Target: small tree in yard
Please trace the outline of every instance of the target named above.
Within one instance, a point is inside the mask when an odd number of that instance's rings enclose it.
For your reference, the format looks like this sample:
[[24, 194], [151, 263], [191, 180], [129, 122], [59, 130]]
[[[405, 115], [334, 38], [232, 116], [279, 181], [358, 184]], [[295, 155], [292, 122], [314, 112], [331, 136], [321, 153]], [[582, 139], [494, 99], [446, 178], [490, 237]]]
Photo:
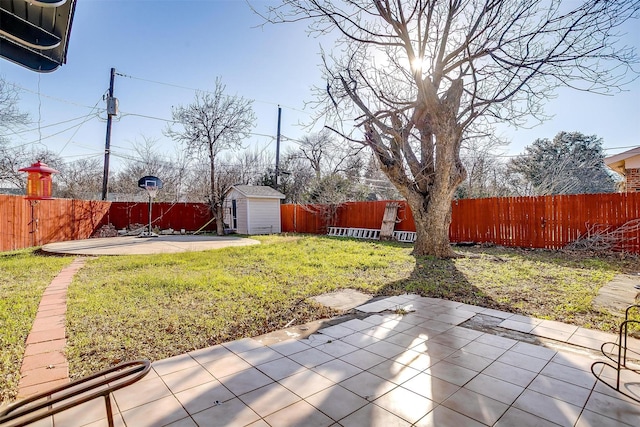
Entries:
[[467, 175], [459, 155], [462, 142], [497, 122], [523, 123], [529, 117], [544, 118], [541, 107], [557, 87], [566, 86], [597, 92], [605, 92], [620, 88], [637, 56], [631, 48], [616, 48], [619, 25], [637, 16], [640, 2], [636, 0], [563, 2], [559, 0], [282, 0], [279, 6], [269, 8], [264, 17], [268, 22], [281, 23], [308, 20], [310, 32], [320, 35], [336, 30], [338, 54], [323, 56], [326, 81], [318, 91], [320, 111], [317, 119], [333, 120], [332, 128], [371, 148], [381, 169], [411, 206], [418, 234], [413, 254], [453, 257], [448, 235], [451, 218], [451, 201], [458, 186]]
[[217, 235], [224, 235], [223, 212], [223, 198], [228, 188], [224, 188], [220, 184], [226, 180], [218, 178], [217, 163], [217, 157], [224, 150], [240, 148], [242, 141], [248, 137], [251, 130], [255, 124], [255, 117], [252, 107], [252, 101], [236, 96], [229, 96], [224, 94], [225, 87], [217, 77], [213, 92], [198, 92], [193, 103], [187, 106], [180, 106], [172, 109], [173, 120], [181, 125], [182, 129], [177, 130], [170, 126], [165, 133], [171, 137], [185, 144], [185, 148], [192, 156], [206, 155], [209, 161], [210, 193], [209, 199], [212, 211], [216, 221]]

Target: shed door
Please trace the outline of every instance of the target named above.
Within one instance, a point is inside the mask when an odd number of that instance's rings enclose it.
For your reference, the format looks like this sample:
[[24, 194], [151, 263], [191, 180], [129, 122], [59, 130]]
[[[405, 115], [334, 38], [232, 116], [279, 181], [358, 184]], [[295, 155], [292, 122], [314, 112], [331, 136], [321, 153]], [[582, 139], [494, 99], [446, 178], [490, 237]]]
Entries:
[[237, 230], [237, 201], [236, 199], [232, 199], [232, 229]]

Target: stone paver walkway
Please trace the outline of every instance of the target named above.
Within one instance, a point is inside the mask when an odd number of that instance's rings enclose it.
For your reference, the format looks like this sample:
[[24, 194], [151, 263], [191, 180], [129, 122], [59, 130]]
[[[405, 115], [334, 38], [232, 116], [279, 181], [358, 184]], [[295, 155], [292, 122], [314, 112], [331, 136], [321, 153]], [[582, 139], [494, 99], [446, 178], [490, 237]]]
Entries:
[[23, 398], [52, 388], [59, 385], [69, 382], [68, 365], [64, 352], [66, 341], [65, 319], [67, 306], [67, 289], [74, 275], [85, 263], [85, 258], [76, 258], [69, 266], [65, 268], [53, 279], [44, 292], [31, 330], [26, 342], [25, 356], [22, 363], [18, 397]]
[[635, 288], [640, 285], [640, 273], [635, 274], [618, 274], [611, 281], [600, 288], [597, 295], [593, 301], [594, 308], [598, 309], [602, 309], [610, 311], [624, 311], [631, 302], [636, 300], [640, 294], [640, 288]]
[[[573, 337], [578, 331], [561, 324], [545, 323], [513, 314], [444, 300], [406, 295], [370, 302], [358, 308], [362, 317], [329, 326], [303, 339], [292, 339], [276, 342], [269, 336], [237, 340], [154, 362], [150, 373], [137, 383], [115, 392], [112, 397], [116, 426], [271, 426], [340, 427], [411, 426], [464, 427], [485, 426], [573, 426], [578, 427], [637, 426], [640, 419], [640, 404], [628, 399], [596, 380], [589, 367], [601, 357], [586, 348], [565, 343], [559, 347], [537, 340], [537, 335], [527, 335], [527, 342], [466, 327], [468, 320], [480, 315], [561, 331], [566, 329]], [[96, 399], [37, 423], [38, 427], [65, 426], [105, 426], [104, 400]], [[640, 397], [638, 378], [624, 377], [625, 387]], [[616, 340], [613, 334], [605, 334], [600, 338]]]

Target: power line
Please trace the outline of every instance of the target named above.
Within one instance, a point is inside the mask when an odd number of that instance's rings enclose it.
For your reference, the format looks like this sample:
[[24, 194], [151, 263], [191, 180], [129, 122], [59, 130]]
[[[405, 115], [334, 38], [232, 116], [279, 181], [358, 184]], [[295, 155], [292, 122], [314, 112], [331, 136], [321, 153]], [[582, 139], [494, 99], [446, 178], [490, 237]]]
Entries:
[[[122, 111], [120, 113], [120, 117], [123, 118], [127, 116], [130, 116], [150, 119], [154, 120], [163, 121], [169, 123], [175, 123], [179, 124], [181, 122], [170, 119], [163, 118], [159, 117], [146, 115], [135, 113], [129, 113]], [[255, 136], [265, 137], [275, 139], [275, 136], [271, 135], [252, 132], [248, 132], [248, 135]]]
[[63, 157], [64, 159], [68, 159], [76, 157], [81, 158], [87, 159], [92, 158], [96, 158], [101, 157], [103, 153], [99, 152], [95, 154], [86, 154], [68, 155]]
[[[137, 80], [150, 83], [191, 91], [198, 92], [213, 94], [214, 92], [207, 90], [196, 88], [170, 83], [138, 77], [133, 76], [122, 73], [116, 72], [116, 75], [134, 80]], [[252, 101], [259, 103], [271, 105], [279, 105], [289, 110], [295, 111], [309, 115], [311, 115], [311, 113], [291, 107], [274, 102], [259, 100], [254, 100]]]
[[[83, 116], [74, 117], [74, 118], [58, 122], [43, 126], [40, 127], [40, 129], [44, 129], [75, 121], [87, 117], [87, 115], [81, 115]], [[32, 132], [34, 132], [34, 129], [24, 129], [26, 130], [16, 131], [12, 132], [13, 135], [18, 135], [27, 133]], [[5, 135], [0, 135], [0, 138], [11, 136], [7, 134], [3, 134]]]
[[46, 98], [51, 99], [55, 101], [84, 108], [92, 109], [95, 107], [88, 106], [64, 99], [48, 95], [42, 94], [27, 88], [21, 86], [17, 84], [12, 84], [15, 86], [27, 92]]
[[53, 137], [70, 130], [81, 126], [85, 123], [98, 116], [95, 113], [90, 115], [92, 116], [88, 117], [84, 120], [78, 124], [64, 129], [60, 131], [29, 142], [15, 146], [13, 147], [17, 148], [36, 143], [40, 142], [42, 140], [47, 139]]
[[[492, 157], [507, 158], [514, 158], [523, 156], [527, 155], [525, 153], [522, 153], [518, 154], [493, 154]], [[602, 147], [603, 152], [604, 151], [608, 151], [622, 149], [627, 149], [634, 148], [638, 147], [638, 145], [634, 145], [632, 146], [627, 146], [611, 147], [605, 148], [607, 147]], [[460, 156], [463, 157], [469, 158], [472, 156]]]
[[[81, 127], [87, 121], [84, 121], [80, 123], [80, 124], [75, 130], [73, 134], [72, 134], [59, 152], [58, 155], [62, 155], [61, 154], [75, 136]], [[93, 112], [96, 108], [98, 104], [102, 99], [102, 97], [95, 102], [93, 109], [84, 117], [89, 117]]]
[[127, 113], [123, 111], [120, 112], [120, 117], [125, 118], [123, 117], [130, 116], [139, 117], [144, 118], [161, 121], [169, 123], [179, 123], [179, 122], [169, 119], [168, 119], [157, 117], [146, 115], [139, 114], [135, 113]]

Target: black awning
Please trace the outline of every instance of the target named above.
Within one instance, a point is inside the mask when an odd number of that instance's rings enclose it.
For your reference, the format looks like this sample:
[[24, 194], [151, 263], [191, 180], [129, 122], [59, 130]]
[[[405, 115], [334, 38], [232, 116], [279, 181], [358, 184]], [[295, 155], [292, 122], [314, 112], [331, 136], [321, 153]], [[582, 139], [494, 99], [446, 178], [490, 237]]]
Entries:
[[41, 72], [48, 72], [53, 71], [66, 62], [68, 46], [76, 0], [0, 0], [0, 56], [34, 71]]

